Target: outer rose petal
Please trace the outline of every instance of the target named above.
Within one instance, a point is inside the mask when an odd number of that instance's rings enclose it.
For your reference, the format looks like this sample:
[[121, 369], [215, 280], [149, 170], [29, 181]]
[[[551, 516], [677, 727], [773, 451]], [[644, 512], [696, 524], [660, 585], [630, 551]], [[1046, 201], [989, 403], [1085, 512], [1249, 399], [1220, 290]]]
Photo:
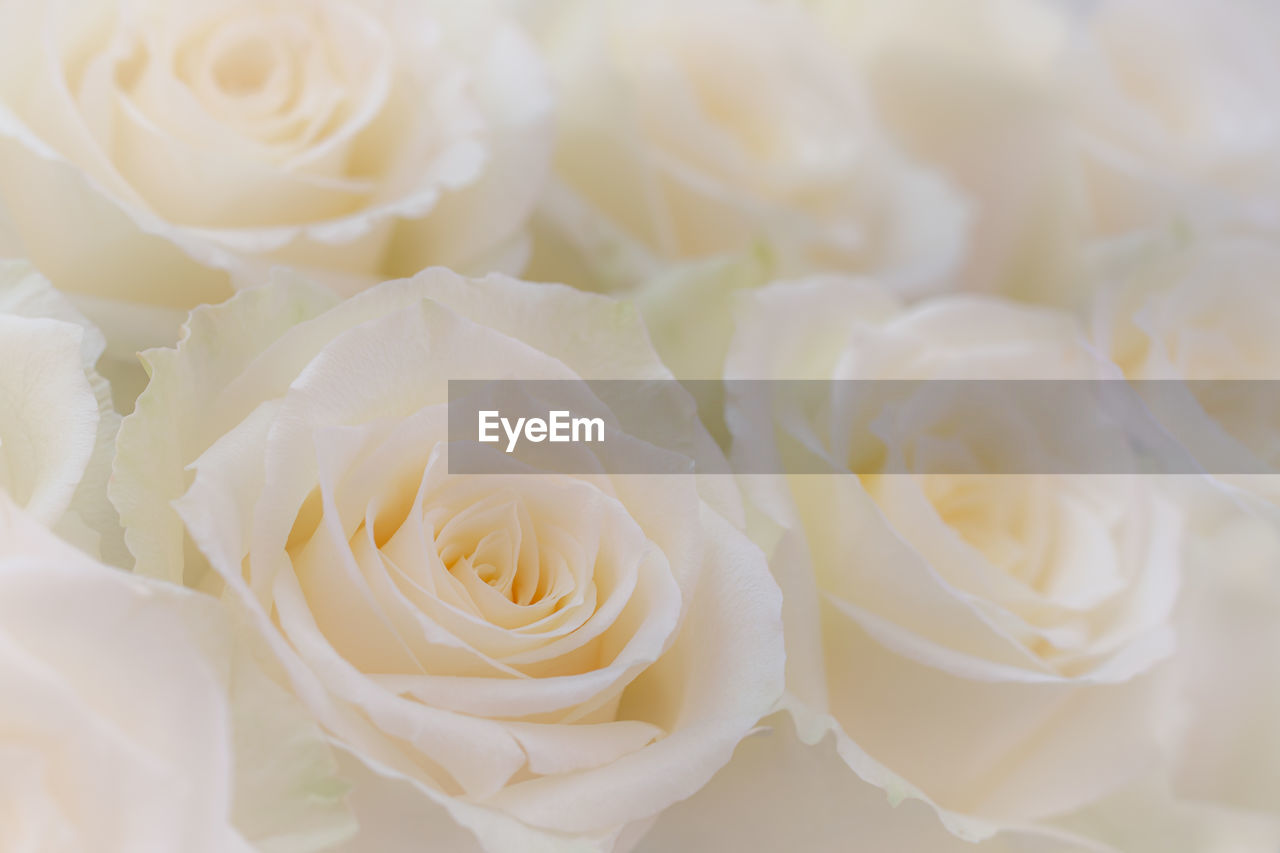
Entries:
[[702, 791], [663, 814], [636, 847], [634, 853], [690, 853], [713, 849], [755, 851], [794, 849], [812, 853], [842, 853], [849, 850], [884, 851], [925, 851], [937, 853], [1119, 853], [1112, 848], [1066, 832], [1049, 829], [1012, 830], [977, 844], [957, 838], [944, 828], [933, 811], [916, 801], [895, 802], [879, 787], [850, 774], [828, 737], [811, 746], [801, 742], [786, 715], [769, 718], [768, 726], [741, 742], [732, 760]]
[[1255, 506], [1252, 512], [1243, 512], [1224, 496], [1217, 496], [1221, 516], [1211, 520], [1194, 543], [1188, 594], [1179, 614], [1180, 642], [1185, 651], [1180, 661], [1183, 686], [1194, 702], [1186, 728], [1186, 739], [1179, 753], [1174, 789], [1180, 795], [1230, 808], [1269, 814], [1280, 826], [1280, 726], [1280, 610], [1280, 514], [1270, 505]]
[[124, 421], [119, 434], [110, 495], [126, 529], [126, 540], [141, 574], [176, 581], [197, 582], [198, 577], [184, 576], [183, 535], [181, 523], [169, 504], [181, 496], [188, 485], [182, 469], [242, 414], [226, 411], [208, 393], [227, 384], [287, 330], [322, 313], [337, 302], [335, 295], [315, 286], [298, 284], [247, 291], [222, 305], [197, 309], [191, 316], [176, 350], [155, 350], [142, 354], [152, 381], [137, 401], [135, 413]]
[[128, 561], [117, 516], [107, 499], [107, 481], [119, 418], [112, 407], [109, 387], [94, 368], [104, 350], [102, 335], [24, 261], [0, 261], [0, 323], [9, 331], [0, 338], [0, 380], [6, 399], [4, 419], [10, 431], [9, 440], [9, 474], [23, 480], [24, 495], [18, 496], [29, 510], [67, 539], [113, 564], [125, 565]]
[[[9, 755], [31, 749], [43, 754], [57, 784], [30, 786], [28, 804], [37, 804], [42, 796], [65, 797], [59, 816], [83, 849], [165, 853], [177, 849], [215, 853], [253, 850], [299, 853], [327, 848], [352, 833], [327, 746], [307, 717], [234, 646], [221, 606], [207, 596], [109, 569], [59, 541], [0, 494], [0, 642], [6, 679], [22, 672], [38, 677], [29, 693], [13, 690], [3, 712]], [[56, 736], [24, 744], [22, 731], [48, 724], [59, 727]], [[265, 739], [273, 746], [269, 761], [258, 747]], [[3, 839], [15, 828], [8, 821], [0, 829]]]
[[1194, 798], [1182, 799], [1168, 789], [1166, 779], [1146, 779], [1094, 806], [1055, 822], [1065, 830], [1112, 845], [1114, 849], [1126, 853], [1265, 853], [1280, 847], [1280, 820], [1268, 815], [1236, 811]]

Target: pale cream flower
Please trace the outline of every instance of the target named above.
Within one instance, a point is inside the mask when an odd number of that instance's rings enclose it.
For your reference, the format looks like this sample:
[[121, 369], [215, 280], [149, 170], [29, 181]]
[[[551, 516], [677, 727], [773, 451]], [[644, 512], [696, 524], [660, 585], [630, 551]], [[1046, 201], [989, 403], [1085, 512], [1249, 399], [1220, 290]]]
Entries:
[[[269, 646], [302, 701], [365, 770], [404, 783], [446, 834], [465, 826], [489, 850], [608, 850], [706, 781], [780, 695], [783, 657], [778, 594], [761, 553], [732, 523], [732, 504], [700, 493], [697, 477], [526, 473], [513, 463], [490, 475], [449, 474], [447, 383], [461, 378], [668, 379], [632, 309], [602, 297], [495, 276], [475, 281], [435, 268], [409, 280], [388, 282], [341, 304], [320, 288], [285, 281], [243, 292], [224, 305], [195, 311], [179, 348], [146, 353], [152, 381], [121, 431], [113, 494], [141, 570], [227, 591]], [[370, 837], [413, 842], [413, 823], [369, 825]], [[635, 453], [668, 454], [636, 443]]]
[[799, 10], [757, 0], [713, 0], [709, 2], [574, 2], [537, 5], [526, 14], [536, 21], [558, 90], [558, 143], [553, 190], [544, 202], [532, 276], [595, 288], [629, 286], [669, 264], [766, 245], [789, 273], [831, 268], [881, 274], [912, 293], [938, 286], [963, 249], [966, 206], [946, 184], [902, 155], [882, 130], [857, 72], [815, 22]]
[[0, 15], [0, 219], [10, 231], [0, 245], [14, 241], [61, 290], [76, 293], [120, 355], [173, 340], [185, 309], [227, 298], [233, 286], [257, 280], [276, 264], [305, 268], [348, 292], [434, 264], [493, 269], [519, 265], [526, 250], [522, 228], [550, 166], [550, 93], [535, 49], [516, 27], [485, 4], [401, 0], [38, 0], [5, 0]]
[[[1001, 398], [939, 383], [924, 387], [922, 404], [860, 414], [857, 386], [834, 385], [829, 408], [799, 411], [773, 428], [730, 401], [737, 459], [756, 468], [772, 452], [789, 459], [806, 450], [828, 461], [831, 475], [749, 476], [750, 494], [761, 515], [756, 534], [771, 547], [774, 573], [784, 591], [790, 700], [802, 739], [812, 743], [833, 732], [839, 753], [857, 775], [899, 797], [933, 802], [947, 828], [970, 841], [1030, 828], [1098, 800], [1163, 761], [1182, 721], [1164, 662], [1174, 650], [1172, 612], [1180, 582], [1181, 512], [1151, 481], [1133, 475], [1088, 475], [1034, 468], [1021, 475], [968, 474], [956, 460], [1010, 458], [1035, 448], [1041, 437], [1024, 409], [1003, 415]], [[744, 298], [726, 372], [730, 379], [1022, 379], [1098, 379], [1116, 376], [1115, 368], [1093, 355], [1070, 316], [978, 297], [942, 297], [908, 309], [867, 281], [822, 278], [774, 285]], [[980, 411], [997, 431], [974, 435], [964, 425]], [[870, 442], [881, 452], [858, 452]]]
[[1091, 307], [1092, 335], [1100, 351], [1116, 362], [1127, 379], [1143, 382], [1155, 420], [1220, 483], [1280, 506], [1280, 403], [1270, 384], [1280, 380], [1280, 340], [1275, 331], [1280, 321], [1280, 247], [1270, 240], [1240, 234], [1185, 230], [1144, 232], [1097, 247], [1092, 282], [1095, 295]]
[[1205, 224], [1229, 223], [1273, 236], [1280, 227], [1280, 124], [1269, 107], [1280, 90], [1280, 67], [1272, 47], [1280, 32], [1280, 14], [1270, 3], [1196, 0], [1101, 0], [1075, 3], [1053, 0], [908, 0], [892, 4], [836, 0], [806, 0], [867, 77], [874, 102], [889, 131], [919, 164], [937, 170], [973, 199], [973, 234], [955, 282], [961, 287], [1076, 308], [1089, 299], [1088, 253], [1093, 241], [1176, 220]]
[[235, 649], [218, 602], [190, 591], [107, 568], [55, 538], [0, 492], [0, 717], [0, 849], [49, 853], [225, 853], [324, 850], [351, 834], [354, 828], [342, 805], [333, 759], [319, 733], [289, 698]]

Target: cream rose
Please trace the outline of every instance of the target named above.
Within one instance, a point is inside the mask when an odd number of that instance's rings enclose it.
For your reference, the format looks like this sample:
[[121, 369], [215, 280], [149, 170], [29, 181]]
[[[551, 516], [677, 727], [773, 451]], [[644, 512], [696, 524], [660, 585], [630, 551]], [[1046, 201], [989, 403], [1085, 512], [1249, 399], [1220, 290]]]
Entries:
[[939, 172], [974, 199], [973, 237], [957, 280], [964, 289], [1001, 292], [1019, 298], [1077, 307], [1085, 300], [1087, 252], [1093, 240], [1178, 219], [1203, 223], [1231, 221], [1274, 233], [1280, 218], [1275, 201], [1280, 173], [1276, 121], [1268, 108], [1280, 71], [1273, 49], [1280, 15], [1266, 3], [1215, 3], [1210, 0], [1101, 0], [1084, 4], [1043, 0], [909, 0], [894, 4], [809, 0], [834, 35], [865, 71], [874, 101], [888, 128], [916, 161]]
[[1100, 348], [1120, 367], [1126, 377], [1136, 380], [1280, 380], [1280, 341], [1274, 333], [1280, 321], [1280, 294], [1275, 285], [1280, 276], [1280, 247], [1270, 241], [1229, 235], [1185, 233], [1143, 233], [1131, 239], [1099, 247], [1097, 270], [1097, 294], [1092, 306], [1093, 335]]
[[[243, 292], [224, 305], [195, 311], [179, 349], [147, 353], [152, 383], [121, 430], [113, 493], [141, 571], [180, 576], [190, 584], [224, 588], [268, 644], [299, 696], [345, 750], [379, 775], [410, 784], [423, 812], [440, 814], [439, 834], [469, 828], [487, 850], [608, 850], [636, 836], [649, 818], [704, 784], [780, 694], [783, 659], [778, 593], [760, 551], [707, 501], [734, 512], [713, 486], [689, 476], [571, 476], [551, 473], [448, 474], [446, 388], [448, 379], [667, 378], [632, 310], [605, 298], [496, 276], [475, 281], [435, 268], [412, 279], [386, 283], [343, 303], [315, 287], [283, 282]], [[408, 846], [430, 842], [370, 817], [367, 832]]]
[[[1280, 248], [1272, 241], [1230, 233], [1181, 231], [1144, 233], [1098, 247], [1093, 283], [1092, 334], [1100, 350], [1114, 360], [1130, 380], [1190, 380], [1185, 396], [1164, 388], [1152, 402], [1153, 416], [1225, 485], [1280, 505], [1280, 405], [1262, 382], [1280, 379], [1280, 341], [1274, 333], [1280, 321]], [[1252, 381], [1237, 388], [1234, 381]]]
[[0, 261], [0, 489], [33, 517], [83, 549], [122, 566], [127, 559], [116, 514], [107, 499], [106, 487], [119, 417], [112, 408], [110, 389], [94, 368], [105, 347], [101, 334], [24, 261]]
[[633, 284], [668, 263], [739, 251], [763, 242], [788, 272], [828, 268], [879, 272], [908, 291], [933, 287], [960, 255], [966, 207], [939, 179], [908, 161], [881, 130], [856, 73], [816, 23], [799, 10], [755, 0], [636, 3], [610, 1], [552, 3], [528, 13], [537, 20], [557, 88], [559, 133], [553, 189], [546, 202], [531, 275], [597, 288]]
[[941, 173], [974, 201], [971, 235], [953, 282], [966, 290], [997, 291], [1034, 299], [1062, 300], [1072, 293], [1080, 216], [1077, 173], [1058, 75], [1073, 23], [1067, 4], [1044, 0], [909, 0], [891, 4], [840, 0], [806, 0], [863, 72], [873, 101], [887, 128], [912, 157]]
[[411, 2], [407, 0], [200, 0], [193, 2], [154, 0], [5, 0], [0, 12], [0, 216], [21, 248], [60, 289], [77, 294], [122, 354], [173, 340], [185, 309], [225, 299], [234, 287], [282, 264], [306, 269], [349, 291], [435, 263], [490, 269], [518, 265], [524, 252], [522, 228], [550, 165], [549, 90], [535, 49], [519, 31], [482, 3]]
[[9, 851], [139, 853], [322, 850], [349, 835], [354, 828], [342, 809], [332, 756], [314, 728], [283, 693], [234, 651], [218, 604], [208, 597], [105, 567], [50, 535], [35, 519], [0, 492], [0, 694], [0, 793], [0, 848]]
[[[1275, 331], [1280, 321], [1280, 251], [1272, 242], [1229, 233], [1182, 232], [1138, 235], [1100, 250], [1092, 315], [1093, 340], [1134, 380], [1161, 380], [1162, 388], [1177, 387], [1175, 380], [1191, 380], [1185, 395], [1163, 390], [1154, 413], [1163, 428], [1204, 464], [1239, 463], [1241, 469], [1210, 467], [1213, 486], [1187, 489], [1203, 517], [1193, 541], [1195, 575], [1187, 595], [1186, 618], [1198, 629], [1195, 643], [1188, 643], [1183, 676], [1205, 700], [1194, 704], [1190, 737], [1177, 765], [1177, 788], [1209, 802], [1279, 818], [1280, 737], [1274, 720], [1280, 719], [1280, 674], [1276, 655], [1257, 651], [1280, 647], [1280, 573], [1280, 408], [1269, 388], [1280, 376], [1280, 346]], [[1268, 474], [1240, 474], [1238, 470], [1270, 470]], [[1233, 387], [1233, 380], [1249, 381], [1240, 392]]]
[[1280, 10], [1268, 3], [1216, 3], [1211, 0], [1106, 0], [1091, 8], [1083, 22], [1084, 34], [1069, 56], [1068, 94], [1088, 163], [1090, 195], [1102, 225], [1110, 234], [1170, 210], [1194, 220], [1245, 222], [1273, 231], [1280, 226], [1280, 121], [1270, 109], [1280, 77], [1280, 60], [1272, 47], [1280, 34]]
[[[784, 598], [788, 643], [788, 699], [803, 739], [813, 743], [831, 731], [839, 753], [859, 777], [886, 789], [892, 799], [919, 798], [934, 804], [947, 828], [972, 841], [1031, 827], [1077, 809], [1162, 766], [1182, 722], [1165, 662], [1174, 649], [1173, 609], [1180, 580], [1181, 512], [1149, 479], [1128, 475], [955, 473], [968, 454], [1018, 454], [1037, 442], [1021, 412], [1010, 412], [1006, 430], [967, 438], [964, 412], [982, 410], [1000, 427], [1000, 399], [933, 396], [923, 405], [853, 418], [848, 385], [836, 385], [828, 407], [784, 422], [775, 432], [731, 395], [730, 417], [738, 459], [807, 448], [841, 474], [749, 477]], [[837, 278], [773, 285], [744, 300], [726, 370], [730, 379], [1099, 379], [1117, 376], [1116, 368], [1094, 357], [1070, 316], [977, 297], [949, 297], [905, 309], [873, 284]], [[870, 435], [882, 445], [882, 454], [854, 454]]]

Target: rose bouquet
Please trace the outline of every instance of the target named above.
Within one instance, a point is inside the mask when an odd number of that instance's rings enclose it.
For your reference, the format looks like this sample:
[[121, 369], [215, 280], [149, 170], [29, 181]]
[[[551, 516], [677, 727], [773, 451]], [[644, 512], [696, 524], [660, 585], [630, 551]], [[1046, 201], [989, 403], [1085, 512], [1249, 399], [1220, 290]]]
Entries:
[[1280, 849], [1280, 468], [1280, 7], [1248, 0], [0, 0], [0, 853], [414, 853], [699, 853], [710, 850], [900, 853], [1274, 853]]

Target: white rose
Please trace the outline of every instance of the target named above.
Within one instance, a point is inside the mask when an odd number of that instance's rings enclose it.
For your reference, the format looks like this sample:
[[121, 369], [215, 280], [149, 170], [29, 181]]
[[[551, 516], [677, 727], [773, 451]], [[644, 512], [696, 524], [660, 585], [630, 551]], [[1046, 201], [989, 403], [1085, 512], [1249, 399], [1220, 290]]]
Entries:
[[1280, 226], [1280, 120], [1270, 108], [1280, 85], [1280, 63], [1273, 46], [1280, 33], [1280, 8], [1265, 2], [1216, 3], [1211, 0], [1105, 0], [1092, 6], [1084, 21], [1085, 37], [1072, 48], [1068, 95], [1089, 162], [1091, 200], [1104, 229], [1111, 233], [1171, 209], [1193, 219], [1236, 219], [1275, 229]]
[[967, 290], [997, 291], [1030, 298], [1057, 298], [1072, 282], [1078, 211], [1075, 164], [1056, 74], [1071, 30], [1065, 4], [1043, 0], [903, 0], [894, 4], [833, 0], [806, 0], [865, 73], [872, 99], [890, 132], [917, 161], [939, 171], [974, 201], [971, 236], [953, 283]]
[[[1280, 291], [1280, 251], [1273, 242], [1222, 233], [1142, 234], [1101, 250], [1097, 271], [1097, 296], [1092, 307], [1093, 337], [1099, 349], [1115, 360], [1131, 380], [1161, 380], [1153, 412], [1161, 427], [1191, 450], [1192, 457], [1206, 466], [1223, 495], [1202, 487], [1187, 490], [1209, 522], [1200, 524], [1193, 545], [1195, 576], [1186, 596], [1186, 619], [1196, 631], [1195, 639], [1188, 642], [1184, 677], [1195, 686], [1191, 734], [1178, 762], [1178, 788], [1211, 802], [1268, 813], [1279, 821], [1280, 737], [1274, 720], [1280, 719], [1280, 657], [1257, 650], [1280, 647], [1280, 472], [1280, 405], [1271, 389], [1280, 375]], [[1190, 380], [1185, 396], [1173, 380]]]
[[0, 755], [0, 850], [57, 853], [213, 853], [321, 850], [350, 834], [353, 828], [342, 807], [332, 759], [319, 735], [276, 686], [235, 656], [217, 603], [208, 597], [105, 567], [56, 539], [0, 492], [0, 695]]
[[1280, 318], [1280, 294], [1275, 285], [1280, 275], [1280, 246], [1270, 241], [1220, 234], [1176, 234], [1152, 233], [1099, 247], [1097, 267], [1098, 291], [1092, 307], [1093, 334], [1101, 349], [1133, 380], [1280, 380], [1280, 340], [1274, 333]]
[[[735, 432], [735, 456], [759, 472], [759, 460], [807, 446], [842, 474], [750, 477], [784, 598], [790, 700], [803, 739], [812, 743], [833, 731], [838, 751], [857, 775], [886, 789], [892, 798], [914, 797], [932, 802], [948, 828], [970, 841], [1035, 824], [1095, 801], [1164, 760], [1181, 718], [1163, 662], [1174, 650], [1171, 617], [1179, 582], [1181, 515], [1148, 479], [1124, 475], [1027, 474], [1011, 476], [953, 473], [966, 454], [1020, 454], [1040, 437], [1022, 420], [1029, 410], [1009, 411], [1007, 429], [977, 436], [984, 444], [966, 441], [965, 412], [975, 405], [999, 428], [1004, 409], [972, 390], [952, 401], [941, 391], [888, 422], [843, 416], [856, 391], [838, 384], [829, 407], [771, 431], [733, 400], [728, 419]], [[1116, 375], [1114, 367], [1095, 359], [1069, 316], [976, 297], [943, 298], [906, 309], [866, 282], [835, 278], [773, 285], [744, 300], [726, 370], [729, 379], [1098, 379]], [[871, 435], [884, 445], [880, 456], [854, 454]]]
[[60, 289], [78, 294], [121, 354], [173, 340], [185, 309], [229, 297], [232, 288], [280, 263], [307, 269], [348, 291], [439, 263], [457, 267], [518, 265], [525, 250], [522, 228], [550, 166], [549, 89], [534, 48], [520, 32], [481, 3], [411, 2], [407, 0], [171, 0], [4, 0], [0, 13], [0, 216], [21, 248]]
[[831, 268], [879, 272], [910, 291], [933, 286], [958, 258], [963, 240], [966, 207], [940, 180], [906, 160], [881, 130], [855, 71], [814, 22], [798, 10], [755, 0], [635, 3], [609, 1], [548, 4], [538, 16], [559, 99], [556, 186], [547, 201], [531, 275], [599, 287], [630, 285], [667, 263], [739, 251], [763, 241], [789, 272]]
[[106, 488], [119, 418], [112, 408], [109, 386], [94, 370], [104, 347], [102, 337], [74, 308], [23, 261], [0, 261], [0, 491], [45, 525], [88, 552], [122, 565], [126, 559], [118, 518], [107, 499]]
[[[1154, 416], [1220, 482], [1280, 505], [1280, 404], [1265, 383], [1280, 378], [1280, 340], [1275, 331], [1280, 321], [1280, 248], [1272, 241], [1226, 233], [1143, 233], [1099, 247], [1095, 266], [1092, 334], [1100, 350], [1117, 363], [1129, 380], [1166, 380], [1148, 395]], [[1170, 380], [1190, 380], [1183, 396]]]
[[[701, 497], [695, 477], [534, 474], [450, 475], [447, 471], [446, 380], [505, 378], [668, 379], [631, 308], [601, 297], [499, 277], [472, 280], [435, 268], [409, 280], [389, 282], [342, 303], [317, 288], [281, 282], [242, 292], [224, 305], [195, 311], [179, 349], [146, 353], [153, 380], [121, 430], [113, 493], [141, 571], [177, 574], [193, 585], [224, 586], [274, 652], [297, 693], [342, 747], [375, 773], [410, 784], [423, 810], [470, 829], [488, 851], [609, 849], [642, 830], [646, 820], [703, 785], [780, 694], [783, 664], [778, 593], [760, 551]], [[429, 841], [376, 821], [366, 831], [406, 846]]]
[[973, 239], [957, 280], [962, 287], [1075, 307], [1088, 296], [1082, 292], [1087, 250], [1091, 241], [1174, 219], [1204, 222], [1236, 221], [1273, 232], [1280, 222], [1276, 201], [1280, 178], [1276, 139], [1280, 126], [1268, 108], [1280, 80], [1280, 69], [1271, 46], [1280, 30], [1280, 15], [1268, 3], [1201, 0], [1101, 0], [1084, 4], [1047, 0], [912, 0], [891, 4], [809, 0], [866, 73], [875, 104], [889, 129], [917, 162], [938, 170], [975, 200]]

